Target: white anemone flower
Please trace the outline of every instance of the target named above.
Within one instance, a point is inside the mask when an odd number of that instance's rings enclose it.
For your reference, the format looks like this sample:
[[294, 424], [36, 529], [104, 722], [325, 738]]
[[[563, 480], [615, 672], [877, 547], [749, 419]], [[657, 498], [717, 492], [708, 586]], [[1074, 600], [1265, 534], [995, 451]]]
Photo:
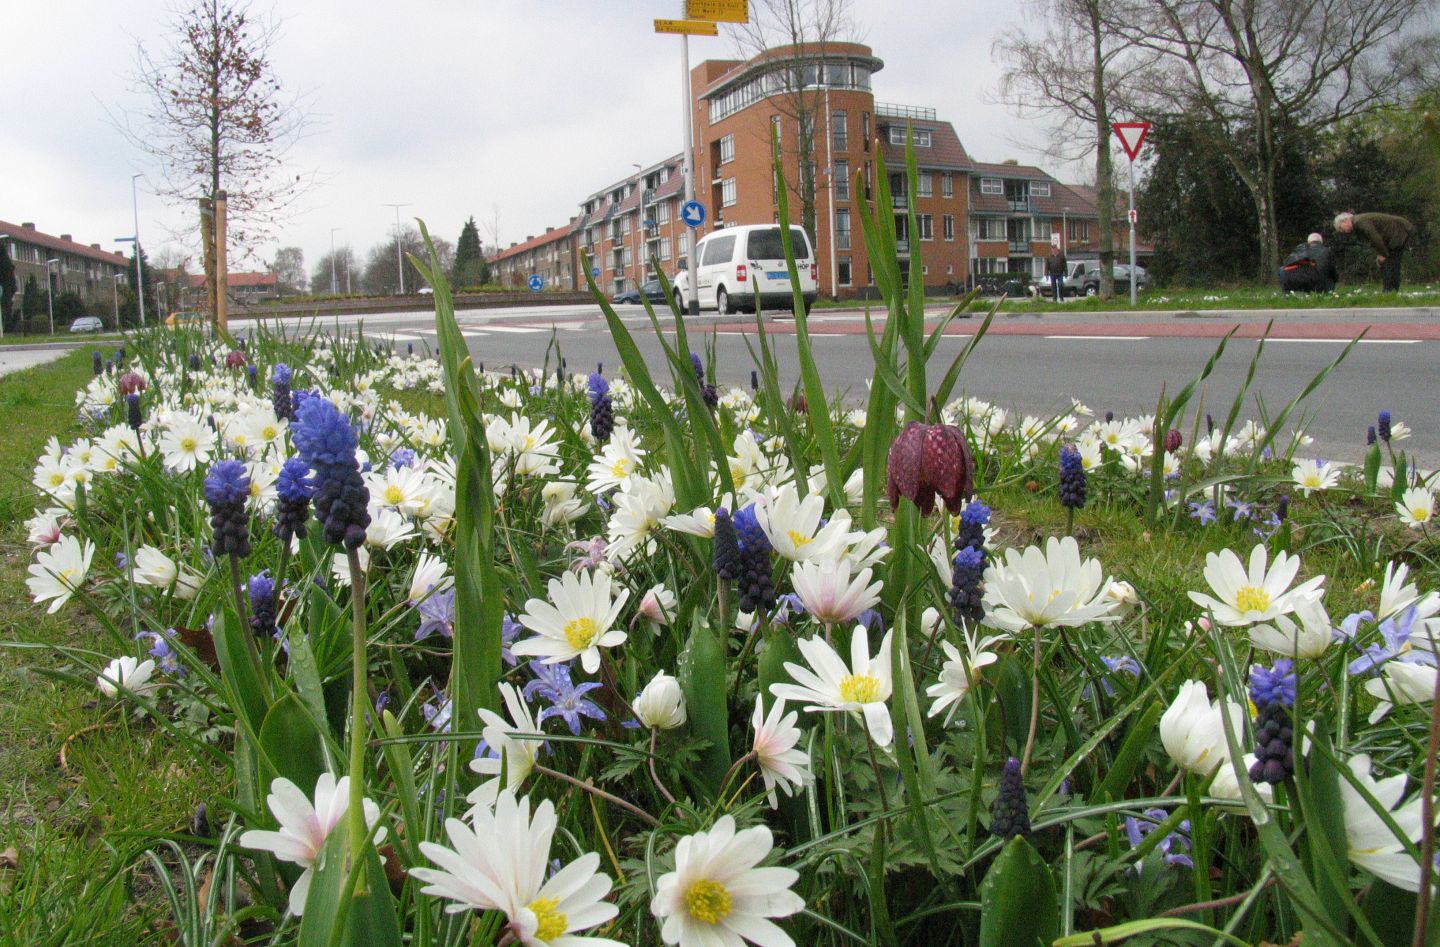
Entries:
[[612, 628], [630, 594], [628, 589], [621, 588], [613, 599], [610, 574], [601, 571], [578, 574], [566, 571], [559, 580], [552, 578], [548, 585], [550, 602], [533, 597], [527, 601], [519, 622], [538, 636], [515, 643], [512, 647], [513, 654], [540, 656], [542, 663], [553, 664], [579, 657], [586, 673], [593, 674], [599, 670], [601, 647], [612, 647], [623, 643], [628, 635], [622, 630]]
[[[1342, 800], [1349, 860], [1374, 875], [1404, 890], [1418, 893], [1422, 874], [1418, 860], [1406, 851], [1404, 841], [1396, 835], [1361, 793], [1354, 788], [1347, 779], [1339, 779]], [[1350, 770], [1357, 780], [1390, 816], [1406, 840], [1419, 845], [1423, 830], [1422, 798], [1418, 795], [1401, 804], [1407, 780], [1403, 773], [1375, 781], [1370, 772], [1370, 758], [1366, 755], [1357, 755], [1349, 760]]]
[[62, 508], [48, 508], [26, 521], [28, 541], [37, 548], [48, 547], [59, 541], [63, 534], [63, 525], [67, 520], [68, 512]]
[[96, 679], [97, 688], [107, 697], [112, 698], [119, 696], [121, 690], [138, 695], [145, 695], [154, 690], [157, 685], [149, 683], [155, 668], [155, 661], [148, 659], [142, 662], [131, 656], [121, 656], [111, 661]]
[[37, 552], [35, 562], [28, 567], [30, 577], [25, 581], [37, 605], [50, 599], [49, 614], [58, 611], [82, 585], [88, 573], [95, 550], [94, 544], [87, 539], [83, 544], [73, 536], [63, 536], [48, 548]]
[[1389, 661], [1384, 664], [1381, 677], [1366, 681], [1365, 688], [1368, 693], [1381, 701], [1369, 716], [1369, 723], [1375, 724], [1388, 715], [1395, 705], [1409, 705], [1433, 702], [1438, 668], [1418, 663], [1402, 661]]
[[408, 600], [413, 603], [419, 603], [432, 594], [444, 591], [453, 585], [454, 579], [449, 574], [447, 564], [439, 557], [423, 552], [419, 556], [410, 584]]
[[1277, 615], [1272, 622], [1252, 625], [1249, 631], [1250, 640], [1257, 647], [1286, 657], [1314, 659], [1323, 654], [1333, 640], [1333, 627], [1320, 596], [1301, 599], [1295, 606], [1293, 616]]
[[370, 522], [366, 528], [365, 544], [368, 548], [387, 550], [417, 535], [413, 524], [399, 513], [390, 508], [372, 505], [369, 510]]
[[646, 727], [657, 730], [669, 730], [683, 725], [688, 720], [684, 695], [676, 678], [661, 671], [644, 687], [632, 704], [638, 721]]
[[[1243, 798], [1240, 779], [1252, 784], [1258, 795], [1267, 805], [1273, 802], [1273, 785], [1264, 782], [1252, 783], [1248, 776], [1250, 768], [1258, 761], [1255, 753], [1248, 753], [1243, 756], [1240, 762], [1238, 778], [1235, 766], [1228, 760], [1215, 771], [1215, 776], [1209, 787], [1208, 794], [1214, 798], [1242, 802]], [[1243, 805], [1238, 806], [1221, 806], [1227, 811], [1242, 813], [1246, 811]]]
[[188, 413], [180, 412], [172, 416], [157, 445], [162, 455], [165, 467], [173, 472], [187, 472], [195, 469], [199, 464], [208, 464], [216, 444], [216, 435], [209, 427]]
[[689, 513], [668, 515], [661, 521], [662, 525], [671, 530], [704, 538], [713, 538], [715, 526], [715, 510], [723, 508], [733, 512], [735, 508], [734, 495], [727, 492], [715, 507], [699, 507]]
[[776, 554], [790, 561], [801, 561], [834, 558], [845, 545], [850, 525], [849, 516], [833, 516], [822, 528], [820, 521], [824, 512], [824, 497], [806, 495], [802, 500], [792, 483], [758, 496], [755, 503], [756, 521], [770, 542]]
[[[499, 690], [510, 717], [509, 721], [492, 711], [482, 708], [478, 713], [484, 725], [482, 732], [484, 742], [495, 755], [470, 760], [469, 766], [475, 772], [493, 777], [470, 792], [466, 800], [472, 804], [472, 815], [479, 807], [492, 806], [502, 790], [516, 791], [533, 769], [541, 746], [542, 735], [517, 687], [508, 683], [500, 683]], [[501, 786], [502, 767], [506, 782]]]
[[172, 590], [175, 598], [183, 600], [194, 599], [203, 583], [203, 578], [187, 567], [178, 564], [158, 548], [147, 544], [136, 549], [132, 562], [131, 576], [134, 584], [149, 586], [163, 590]]
[[737, 832], [733, 817], [725, 814], [709, 829], [681, 839], [675, 851], [675, 870], [659, 877], [650, 910], [661, 923], [661, 937], [665, 944], [701, 947], [741, 947], [746, 940], [760, 947], [794, 947], [794, 941], [770, 919], [788, 917], [804, 909], [804, 899], [790, 890], [800, 876], [792, 869], [780, 867], [757, 867], [774, 848], [770, 829], [762, 824]]
[[803, 733], [796, 725], [798, 714], [794, 711], [785, 713], [785, 699], [775, 698], [768, 714], [764, 710], [762, 695], [757, 695], [755, 708], [751, 721], [754, 734], [751, 751], [755, 756], [771, 808], [778, 806], [777, 787], [788, 797], [813, 782], [808, 753], [796, 747]]
[[657, 584], [646, 592], [637, 609], [638, 615], [658, 626], [668, 626], [675, 617], [678, 600], [676, 595], [662, 584]]
[[[305, 869], [290, 890], [289, 905], [292, 914], [302, 916], [313, 875], [313, 867], [331, 831], [342, 822], [349, 806], [349, 776], [336, 779], [331, 773], [322, 773], [316, 783], [313, 802], [290, 780], [280, 776], [272, 782], [266, 803], [280, 826], [279, 831], [249, 830], [240, 836], [239, 843], [242, 847], [272, 852], [279, 859], [299, 865]], [[367, 827], [373, 827], [380, 817], [380, 809], [376, 803], [367, 798], [361, 801]], [[375, 844], [379, 844], [387, 833], [382, 827], [375, 833]]]
[[770, 686], [774, 696], [803, 702], [805, 710], [819, 712], [845, 711], [862, 718], [869, 736], [881, 747], [888, 746], [893, 738], [893, 727], [886, 704], [892, 692], [891, 656], [891, 633], [887, 632], [875, 657], [870, 656], [866, 627], [857, 624], [852, 634], [850, 667], [822, 638], [814, 637], [798, 642], [798, 648], [810, 667], [786, 661], [785, 668], [796, 683], [777, 683]]
[[538, 947], [624, 947], [619, 942], [606, 938], [570, 936], [609, 921], [618, 914], [618, 907], [603, 900], [612, 888], [612, 879], [597, 870], [601, 860], [596, 852], [585, 853], [546, 878], [557, 821], [551, 800], [540, 801], [531, 817], [529, 796], [518, 799], [508, 790], [498, 795], [494, 807], [475, 810], [472, 827], [457, 819], [446, 819], [445, 828], [453, 849], [433, 842], [420, 842], [420, 851], [441, 869], [416, 867], [409, 874], [426, 884], [421, 893], [450, 900], [445, 911], [454, 914], [472, 910], [496, 910], [507, 916], [506, 942]]
[[1238, 740], [1243, 740], [1244, 707], [1233, 701], [1226, 701], [1224, 712], [1219, 700], [1209, 701], [1207, 686], [1199, 680], [1189, 680], [1182, 685], [1176, 698], [1162, 716], [1159, 726], [1163, 747], [1181, 769], [1203, 776], [1208, 775], [1229, 758], [1228, 744], [1221, 713], [1228, 712], [1232, 731]]
[[1108, 594], [1110, 586], [1098, 559], [1081, 559], [1077, 542], [1070, 536], [1060, 539], [1050, 537], [1043, 552], [1036, 545], [1021, 551], [1006, 549], [1003, 560], [990, 564], [985, 573], [985, 624], [1007, 632], [1017, 632], [1028, 628], [1075, 627], [1094, 621], [1105, 622], [1117, 620], [1116, 603]]
[[1404, 491], [1400, 500], [1394, 506], [1402, 524], [1412, 528], [1419, 528], [1429, 523], [1434, 517], [1435, 505], [1434, 496], [1427, 487], [1414, 487]]
[[577, 484], [566, 481], [549, 481], [542, 487], [541, 494], [544, 505], [542, 513], [542, 521], [545, 526], [553, 528], [571, 523], [583, 516], [587, 508], [586, 501], [576, 497]]
[[611, 439], [588, 467], [587, 489], [594, 494], [606, 493], [613, 488], [628, 489], [632, 477], [638, 472], [642, 459], [646, 453], [633, 433], [627, 427], [617, 427], [612, 433]]
[[1270, 620], [1293, 611], [1301, 601], [1318, 596], [1325, 577], [1317, 576], [1292, 589], [1290, 587], [1300, 568], [1300, 558], [1281, 551], [1267, 571], [1267, 551], [1264, 544], [1256, 544], [1252, 550], [1247, 571], [1234, 551], [1227, 548], [1217, 553], [1207, 553], [1204, 575], [1215, 596], [1189, 591], [1188, 595], [1195, 604], [1210, 612], [1215, 621], [1225, 626], [1240, 627]]
[[1292, 480], [1308, 498], [1313, 492], [1332, 489], [1339, 482], [1340, 472], [1334, 465], [1317, 459], [1296, 461], [1292, 473]]
[[606, 556], [613, 562], [623, 561], [637, 551], [648, 554], [653, 551], [655, 544], [653, 534], [663, 518], [670, 513], [675, 501], [673, 486], [668, 475], [663, 474], [653, 480], [641, 477], [632, 478], [628, 489], [614, 494], [612, 498], [614, 509], [608, 524]]
[[836, 560], [824, 561], [813, 560], [796, 562], [792, 568], [791, 577], [795, 592], [806, 609], [816, 620], [828, 625], [852, 621], [864, 612], [879, 603], [883, 581], [871, 582], [873, 570], [867, 567], [856, 572], [849, 557]]
[[926, 687], [926, 695], [934, 699], [926, 718], [935, 717], [949, 708], [944, 723], [948, 725], [960, 702], [972, 687], [980, 680], [983, 669], [999, 660], [999, 656], [989, 649], [994, 645], [1005, 640], [1004, 636], [987, 636], [978, 640], [972, 631], [965, 634], [966, 653], [964, 654], [948, 641], [941, 640], [940, 644], [947, 657], [942, 666], [937, 683]]

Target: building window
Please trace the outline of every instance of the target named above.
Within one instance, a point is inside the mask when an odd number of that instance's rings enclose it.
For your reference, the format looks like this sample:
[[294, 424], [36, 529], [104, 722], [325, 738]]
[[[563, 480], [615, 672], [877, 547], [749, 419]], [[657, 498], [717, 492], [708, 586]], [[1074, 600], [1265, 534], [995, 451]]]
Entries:
[[721, 202], [722, 206], [727, 207], [735, 204], [737, 199], [736, 178], [728, 178], [723, 181], [721, 188], [722, 200]]
[[917, 218], [919, 233], [920, 240], [933, 240], [933, 215], [929, 214], [920, 214]]
[[677, 243], [677, 256], [687, 256], [690, 248], [690, 236], [688, 232], [682, 232], [678, 238]]
[[943, 229], [943, 239], [947, 241], [952, 241], [955, 239], [954, 216], [949, 214], [945, 214], [942, 219]]
[[847, 160], [837, 160], [834, 165], [834, 177], [833, 181], [834, 195], [837, 200], [850, 200], [850, 184]]
[[841, 258], [837, 260], [837, 284], [842, 287], [847, 287], [851, 285], [852, 278], [851, 273], [851, 260], [848, 258]]
[[[932, 142], [931, 130], [917, 127], [913, 129], [913, 141], [916, 147], [930, 147]], [[904, 145], [906, 140], [906, 127], [899, 125], [890, 125], [888, 131], [890, 145]]]
[[622, 259], [622, 265], [628, 267], [632, 264], [632, 249], [628, 244], [623, 248]]
[[917, 174], [917, 197], [933, 197], [933, 178], [932, 174], [926, 172], [922, 172]]
[[1007, 240], [1004, 218], [979, 218], [977, 222], [976, 235], [977, 240]]
[[734, 160], [735, 155], [734, 140], [734, 134], [727, 134], [720, 139], [719, 144], [719, 164], [724, 164]]
[[662, 240], [658, 244], [658, 256], [661, 261], [668, 261], [670, 258], [670, 246], [669, 241]]
[[[871, 148], [871, 117], [869, 112], [862, 112], [862, 133], [863, 147], [864, 151], [868, 153]], [[869, 197], [867, 189], [867, 199]]]
[[953, 177], [952, 173], [947, 171], [942, 174], [942, 196], [948, 198], [953, 196]]
[[1087, 243], [1090, 241], [1090, 226], [1089, 221], [1081, 220], [1073, 220], [1068, 223], [1069, 233], [1069, 240], [1074, 242]]
[[1003, 180], [997, 178], [981, 177], [980, 182], [980, 193], [987, 195], [1004, 195], [1004, 190]]
[[836, 246], [838, 250], [851, 250], [851, 212], [847, 209], [840, 209], [835, 212]]
[[837, 110], [832, 113], [831, 127], [833, 148], [837, 151], [846, 151], [848, 147], [847, 114], [845, 110]]
[[771, 120], [772, 128], [774, 139], [783, 141], [783, 128], [782, 117], [779, 115], [772, 115]]
[[1031, 196], [1045, 196], [1047, 197], [1051, 195], [1051, 187], [1049, 181], [1031, 181], [1029, 184], [1029, 192]]
[[664, 225], [669, 223], [670, 219], [670, 207], [671, 201], [667, 200], [658, 203], [655, 218], [657, 225]]
[[864, 164], [864, 195], [866, 200], [872, 200], [872, 163], [868, 159]]

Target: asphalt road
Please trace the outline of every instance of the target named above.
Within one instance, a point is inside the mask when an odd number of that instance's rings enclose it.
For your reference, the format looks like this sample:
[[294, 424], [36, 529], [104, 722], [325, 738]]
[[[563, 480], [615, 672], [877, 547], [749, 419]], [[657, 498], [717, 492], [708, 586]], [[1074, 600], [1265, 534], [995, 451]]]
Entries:
[[[1066, 408], [1073, 396], [1101, 414], [1133, 415], [1153, 411], [1162, 386], [1173, 394], [1197, 375], [1228, 330], [1240, 327], [1204, 389], [1204, 409], [1223, 418], [1241, 388], [1267, 321], [1275, 319], [1241, 417], [1275, 416], [1365, 327], [1370, 333], [1293, 416], [1287, 427], [1303, 424], [1315, 441], [1305, 455], [1353, 462], [1363, 455], [1365, 432], [1382, 408], [1410, 426], [1415, 436], [1404, 445], [1428, 468], [1440, 439], [1440, 421], [1435, 412], [1440, 383], [1431, 364], [1440, 348], [1440, 319], [1433, 309], [1404, 310], [1315, 310], [1276, 312], [1069, 314], [999, 316], [967, 365], [956, 389], [1017, 412], [1042, 415]], [[553, 334], [572, 371], [589, 370], [602, 361], [608, 372], [618, 370], [620, 361], [598, 308], [591, 306], [473, 310], [456, 314], [474, 359], [490, 367], [540, 365]], [[816, 310], [809, 323], [816, 357], [827, 386], [858, 404], [864, 399], [871, 363], [862, 313]], [[692, 346], [700, 334], [714, 347], [720, 382], [748, 386], [753, 362], [745, 340], [755, 334], [754, 316], [716, 317], [712, 313], [692, 322]], [[422, 352], [435, 346], [433, 313], [417, 312], [364, 317], [365, 334]], [[641, 307], [624, 307], [621, 312], [653, 372], [667, 378], [663, 355]], [[778, 355], [782, 384], [788, 387], [799, 379], [792, 320], [766, 321]], [[954, 321], [930, 367], [933, 384], [978, 326], [979, 318]], [[324, 324], [285, 319], [287, 325], [345, 331], [363, 320], [343, 317]]]

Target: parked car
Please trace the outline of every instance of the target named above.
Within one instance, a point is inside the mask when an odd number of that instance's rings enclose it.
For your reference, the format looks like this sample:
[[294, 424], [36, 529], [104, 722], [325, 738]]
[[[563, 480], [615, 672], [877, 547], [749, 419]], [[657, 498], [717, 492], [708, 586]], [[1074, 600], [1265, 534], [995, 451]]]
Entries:
[[433, 295], [434, 291], [433, 287], [425, 286], [416, 290], [416, 294], [421, 295]]
[[638, 288], [628, 289], [616, 294], [611, 301], [615, 304], [641, 304], [641, 294], [652, 303], [663, 305], [666, 301], [666, 296], [659, 280], [649, 280]]
[[177, 311], [170, 314], [164, 321], [166, 326], [173, 328], [184, 326], [195, 326], [207, 322], [207, 316], [203, 313], [196, 311]]
[[[1099, 260], [1083, 260], [1072, 263], [1070, 272], [1062, 283], [1065, 296], [1095, 296], [1099, 294], [1100, 269]], [[1128, 294], [1130, 285], [1130, 268], [1128, 264], [1115, 264], [1113, 268], [1114, 283], [1116, 293]], [[1137, 292], [1145, 292], [1148, 288], [1148, 274], [1144, 267], [1137, 265]]]
[[[701, 309], [713, 309], [722, 314], [733, 313], [740, 309], [754, 311], [757, 303], [765, 310], [789, 310], [793, 308], [793, 294], [784, 253], [780, 226], [771, 224], [733, 226], [714, 231], [697, 242], [689, 267], [676, 275], [675, 288], [676, 302], [684, 310], [693, 291]], [[790, 232], [805, 309], [809, 311], [818, 294], [818, 267], [810, 238], [801, 227], [791, 226]]]
[[93, 316], [82, 316], [73, 320], [70, 325], [69, 332], [76, 333], [101, 332], [105, 330], [103, 322], [99, 317]]

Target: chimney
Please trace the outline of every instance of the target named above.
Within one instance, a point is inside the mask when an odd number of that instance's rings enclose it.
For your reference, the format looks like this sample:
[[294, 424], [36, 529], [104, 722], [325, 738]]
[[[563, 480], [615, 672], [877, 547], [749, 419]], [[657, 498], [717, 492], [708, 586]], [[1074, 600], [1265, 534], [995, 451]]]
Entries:
[[1001, 164], [1008, 166], [1018, 166], [1018, 160], [1011, 158], [1009, 159], [1005, 159]]
[[24, 222], [20, 225], [25, 229], [34, 230], [36, 225], [32, 222]]
[[527, 242], [535, 239], [535, 235], [527, 235], [525, 239]]
[[68, 234], [62, 234], [59, 238], [63, 241], [69, 242], [73, 242], [72, 235]]
[[554, 231], [555, 228], [552, 226], [547, 226], [545, 233], [548, 234]]
[[102, 249], [100, 243], [93, 243], [89, 246], [93, 249], [98, 250]]

